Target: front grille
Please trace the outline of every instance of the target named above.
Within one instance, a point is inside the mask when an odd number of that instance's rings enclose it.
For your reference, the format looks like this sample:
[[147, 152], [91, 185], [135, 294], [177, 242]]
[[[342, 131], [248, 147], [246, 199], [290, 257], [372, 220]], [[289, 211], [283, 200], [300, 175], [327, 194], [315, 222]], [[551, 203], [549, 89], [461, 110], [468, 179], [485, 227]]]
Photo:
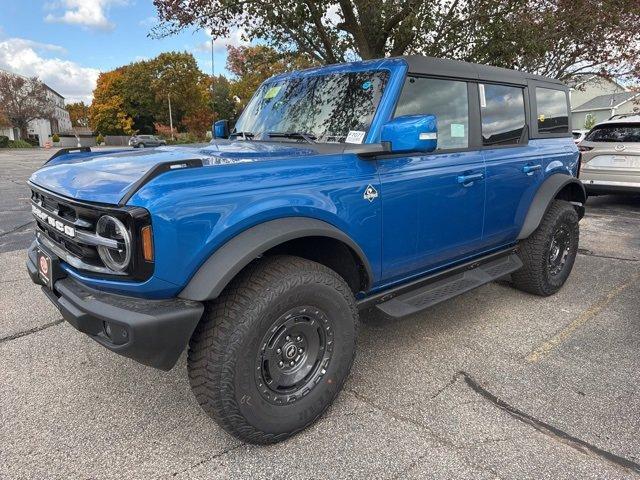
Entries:
[[[120, 207], [82, 202], [57, 195], [30, 184], [32, 204], [36, 221], [36, 235], [39, 241], [68, 264], [91, 275], [102, 277], [116, 275], [124, 279], [146, 280], [153, 273], [154, 263], [145, 260], [137, 243], [137, 239], [141, 228], [151, 223], [150, 215], [145, 209], [138, 207]], [[98, 253], [97, 245], [114, 246], [104, 243], [116, 241], [97, 236], [95, 232], [98, 219], [106, 214], [119, 218], [131, 234], [132, 261], [124, 272], [114, 272], [105, 266]]]
[[80, 239], [82, 232], [92, 236], [99, 216], [99, 212], [75, 206], [68, 201], [59, 197], [55, 197], [32, 188], [31, 195], [32, 204], [51, 217], [60, 221], [67, 226], [73, 227], [75, 235], [71, 236], [59, 231], [56, 227], [51, 225], [45, 220], [36, 216], [36, 230], [60, 249], [83, 263], [87, 264], [86, 269], [92, 271], [100, 271], [104, 268], [104, 273], [109, 273], [98, 255], [96, 246], [87, 244]]

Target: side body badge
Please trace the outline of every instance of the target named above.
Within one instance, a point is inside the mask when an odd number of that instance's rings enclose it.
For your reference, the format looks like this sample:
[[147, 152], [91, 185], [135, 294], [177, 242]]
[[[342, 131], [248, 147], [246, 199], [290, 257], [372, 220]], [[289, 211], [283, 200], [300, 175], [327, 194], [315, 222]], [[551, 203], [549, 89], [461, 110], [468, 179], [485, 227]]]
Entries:
[[366, 188], [364, 192], [363, 198], [368, 201], [371, 202], [378, 197], [378, 193], [376, 189], [370, 184], [366, 187]]

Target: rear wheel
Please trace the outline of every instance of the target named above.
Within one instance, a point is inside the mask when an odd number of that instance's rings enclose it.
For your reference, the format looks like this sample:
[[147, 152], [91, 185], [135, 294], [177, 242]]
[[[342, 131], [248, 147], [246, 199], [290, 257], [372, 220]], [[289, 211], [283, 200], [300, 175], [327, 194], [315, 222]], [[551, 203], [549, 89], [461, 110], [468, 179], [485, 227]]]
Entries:
[[523, 267], [511, 275], [512, 282], [518, 289], [538, 295], [545, 296], [554, 294], [563, 286], [571, 271], [577, 254], [579, 235], [578, 216], [574, 208], [568, 201], [554, 200], [534, 233], [529, 237], [521, 242], [519, 246], [519, 255], [523, 263]]
[[191, 387], [202, 408], [227, 431], [243, 440], [254, 443], [273, 443], [289, 437], [314, 422], [331, 403], [340, 390], [350, 370], [354, 358], [358, 316], [353, 295], [344, 280], [333, 271], [317, 263], [291, 256], [277, 256], [260, 260], [243, 272], [208, 309], [192, 338], [189, 346], [188, 367]]
[[140, 143], [139, 145], [138, 143], [138, 148], [145, 148], [145, 144], [144, 143]]

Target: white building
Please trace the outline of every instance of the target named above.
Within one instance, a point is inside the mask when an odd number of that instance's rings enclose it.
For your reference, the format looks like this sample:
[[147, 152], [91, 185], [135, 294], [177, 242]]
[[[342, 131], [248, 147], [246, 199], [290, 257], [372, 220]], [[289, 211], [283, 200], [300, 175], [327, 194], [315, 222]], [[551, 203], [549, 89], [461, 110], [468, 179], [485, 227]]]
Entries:
[[[71, 131], [72, 126], [69, 114], [65, 108], [64, 97], [54, 90], [45, 84], [47, 89], [49, 98], [54, 105], [54, 113], [52, 119], [37, 119], [30, 122], [27, 130], [29, 138], [38, 140], [40, 146], [44, 146], [46, 142], [51, 141], [52, 134], [58, 134]], [[0, 128], [0, 135], [8, 136], [10, 140], [15, 140], [20, 138], [20, 133], [19, 128], [9, 127], [7, 128]]]

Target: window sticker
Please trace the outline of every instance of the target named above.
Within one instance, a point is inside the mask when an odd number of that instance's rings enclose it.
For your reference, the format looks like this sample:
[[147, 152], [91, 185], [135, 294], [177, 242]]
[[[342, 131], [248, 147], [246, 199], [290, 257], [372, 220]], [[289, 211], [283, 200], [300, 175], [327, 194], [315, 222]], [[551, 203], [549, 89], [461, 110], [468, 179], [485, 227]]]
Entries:
[[358, 131], [350, 130], [346, 138], [345, 143], [360, 144], [363, 142], [365, 135], [366, 131]]
[[368, 80], [363, 83], [361, 87], [362, 87], [363, 90], [369, 90], [373, 85], [373, 83], [372, 82]]
[[264, 100], [268, 100], [273, 98], [277, 95], [280, 90], [282, 86], [283, 85], [278, 85], [270, 88], [266, 91], [263, 97]]
[[464, 124], [458, 124], [452, 123], [450, 127], [450, 136], [453, 138], [464, 138], [465, 136], [465, 128]]
[[478, 87], [479, 87], [480, 105], [482, 108], [486, 108], [487, 105], [486, 100], [485, 91], [485, 87], [483, 84], [479, 84]]

